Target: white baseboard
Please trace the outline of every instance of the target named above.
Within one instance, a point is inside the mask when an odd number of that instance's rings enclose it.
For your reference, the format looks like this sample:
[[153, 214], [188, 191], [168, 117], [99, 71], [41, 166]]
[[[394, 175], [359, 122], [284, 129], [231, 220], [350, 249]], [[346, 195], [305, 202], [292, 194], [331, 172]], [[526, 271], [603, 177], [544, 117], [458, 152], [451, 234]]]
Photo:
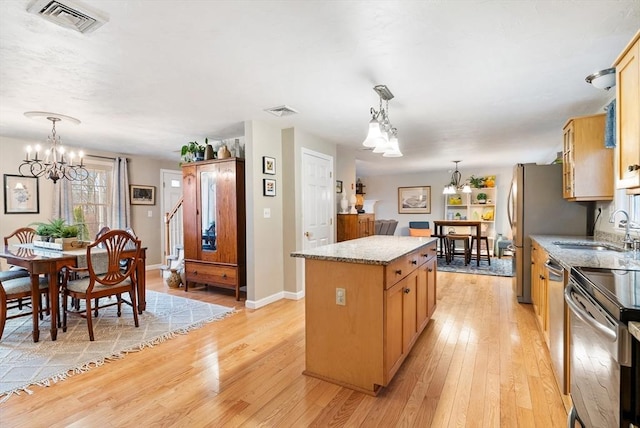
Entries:
[[296, 293], [290, 292], [282, 291], [262, 299], [256, 301], [252, 300], [245, 300], [245, 307], [252, 309], [258, 309], [267, 305], [275, 302], [282, 299], [297, 300], [304, 298], [304, 291], [294, 292]]

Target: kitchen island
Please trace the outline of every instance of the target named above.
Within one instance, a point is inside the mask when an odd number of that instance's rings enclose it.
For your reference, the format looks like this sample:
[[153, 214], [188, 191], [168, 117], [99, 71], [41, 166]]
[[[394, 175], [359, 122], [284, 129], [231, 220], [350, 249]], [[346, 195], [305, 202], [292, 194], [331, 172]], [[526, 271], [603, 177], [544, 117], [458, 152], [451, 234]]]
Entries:
[[292, 253], [291, 256], [305, 258], [305, 305], [306, 361], [304, 374], [312, 376], [375, 396], [383, 386], [387, 386], [399, 368], [430, 319], [436, 307], [436, 238], [385, 236], [376, 235]]

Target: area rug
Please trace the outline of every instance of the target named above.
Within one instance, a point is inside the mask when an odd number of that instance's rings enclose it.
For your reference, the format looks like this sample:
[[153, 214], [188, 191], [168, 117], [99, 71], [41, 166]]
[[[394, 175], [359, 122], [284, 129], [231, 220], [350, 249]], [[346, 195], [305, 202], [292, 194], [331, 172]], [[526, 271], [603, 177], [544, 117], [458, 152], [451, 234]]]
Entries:
[[233, 313], [235, 309], [162, 293], [146, 291], [147, 310], [139, 317], [139, 328], [135, 327], [130, 306], [124, 305], [122, 317], [118, 318], [116, 305], [100, 310], [99, 317], [93, 320], [95, 342], [89, 341], [86, 319], [76, 316], [69, 316], [67, 332], [58, 331], [57, 341], [51, 341], [49, 332], [50, 318], [45, 316], [40, 325], [40, 341], [34, 344], [32, 340], [32, 318], [29, 316], [8, 320], [0, 344], [0, 402], [7, 400], [12, 394], [33, 393], [30, 387], [34, 385], [47, 386], [77, 374], [85, 372], [108, 361], [123, 358], [126, 354], [159, 344], [178, 334], [184, 334], [209, 322], [221, 319]]
[[480, 263], [478, 267], [475, 259], [471, 261], [471, 263], [465, 266], [463, 259], [459, 257], [453, 259], [450, 264], [447, 264], [444, 258], [439, 258], [437, 266], [438, 270], [444, 272], [450, 272], [470, 274], [487, 275], [513, 277], [514, 273], [512, 267], [512, 261], [511, 257], [503, 258], [492, 257], [490, 267], [485, 257]]

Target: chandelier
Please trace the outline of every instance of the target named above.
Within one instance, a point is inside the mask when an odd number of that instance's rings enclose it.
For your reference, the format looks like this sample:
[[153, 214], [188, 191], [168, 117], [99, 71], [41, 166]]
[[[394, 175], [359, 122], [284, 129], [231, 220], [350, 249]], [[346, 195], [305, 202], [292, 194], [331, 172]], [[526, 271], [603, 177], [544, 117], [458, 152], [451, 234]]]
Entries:
[[77, 154], [78, 159], [76, 162], [76, 154], [72, 151], [67, 154], [56, 132], [56, 123], [64, 119], [79, 125], [79, 120], [72, 117], [44, 112], [26, 112], [24, 116], [31, 117], [43, 117], [52, 122], [52, 131], [47, 140], [49, 147], [43, 150], [38, 144], [33, 148], [27, 145], [26, 152], [26, 156], [19, 168], [20, 175], [25, 176], [30, 175], [34, 177], [44, 177], [52, 180], [54, 184], [60, 179], [66, 179], [70, 181], [83, 181], [88, 177], [88, 173], [83, 163], [83, 152], [81, 151]]
[[461, 178], [461, 174], [458, 169], [458, 163], [462, 161], [452, 161], [456, 165], [451, 177], [450, 183], [444, 187], [443, 194], [456, 194], [459, 190], [463, 193], [472, 193], [469, 183], [460, 184]]
[[[385, 157], [399, 157], [403, 156], [399, 149], [399, 145], [397, 135], [397, 130], [391, 123], [389, 117], [389, 112], [388, 101], [395, 97], [385, 85], [376, 85], [373, 89], [379, 96], [379, 109], [370, 108], [370, 113], [372, 117], [369, 123], [369, 130], [366, 138], [363, 143], [366, 148], [372, 148], [374, 153], [381, 153]], [[383, 109], [383, 99], [386, 103]]]

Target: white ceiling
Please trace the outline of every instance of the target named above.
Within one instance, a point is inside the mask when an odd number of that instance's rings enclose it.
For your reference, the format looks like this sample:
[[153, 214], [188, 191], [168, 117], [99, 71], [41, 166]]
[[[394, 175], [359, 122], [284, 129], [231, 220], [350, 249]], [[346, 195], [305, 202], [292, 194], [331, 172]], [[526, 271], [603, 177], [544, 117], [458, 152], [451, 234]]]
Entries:
[[[519, 162], [548, 162], [561, 144], [561, 129], [567, 118], [597, 112], [613, 95], [584, 83], [585, 75], [610, 66], [640, 26], [640, 0], [602, 1], [219, 1], [86, 0], [82, 2], [108, 16], [109, 22], [89, 35], [60, 27], [26, 11], [28, 0], [0, 0], [0, 135], [42, 141], [50, 131], [48, 122], [29, 119], [22, 113], [33, 110], [51, 111], [80, 118], [80, 126], [63, 122], [56, 127], [65, 144], [97, 150], [178, 159], [177, 150], [187, 141], [239, 136], [244, 120], [270, 121], [284, 128], [292, 126], [357, 151], [359, 175], [451, 169], [451, 160], [462, 160], [461, 167], [504, 166]], [[386, 84], [396, 96], [389, 104], [391, 121], [397, 128], [403, 157], [392, 160], [361, 150], [371, 106], [378, 106], [374, 85]], [[287, 103], [301, 113], [277, 119], [262, 110]]]

